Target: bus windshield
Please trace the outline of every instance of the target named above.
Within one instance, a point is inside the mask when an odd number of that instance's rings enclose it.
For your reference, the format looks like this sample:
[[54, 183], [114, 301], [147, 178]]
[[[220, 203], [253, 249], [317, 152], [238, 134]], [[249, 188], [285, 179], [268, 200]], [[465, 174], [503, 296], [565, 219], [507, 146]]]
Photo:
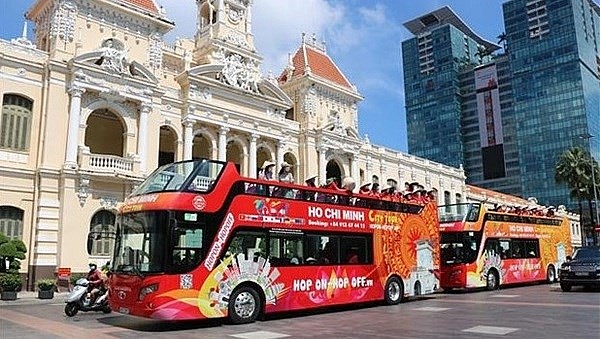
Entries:
[[168, 223], [167, 212], [161, 211], [153, 211], [151, 212], [140, 212], [123, 215], [117, 220], [117, 237], [115, 247], [115, 256], [113, 259], [113, 266], [116, 272], [140, 274], [164, 272], [164, 257], [166, 252], [165, 248], [166, 244], [165, 238], [166, 230]]
[[482, 232], [467, 231], [465, 232], [442, 232], [440, 241], [441, 251], [441, 260], [442, 264], [451, 264], [470, 263], [475, 261], [481, 240]]
[[459, 203], [461, 204], [443, 205], [438, 207], [439, 216], [440, 222], [474, 222], [478, 220], [479, 215], [481, 207], [480, 203]]
[[168, 164], [161, 167], [154, 171], [132, 194], [133, 196], [166, 191], [173, 191], [184, 190], [200, 192], [206, 192], [210, 190], [224, 167], [225, 163], [206, 160], [199, 161], [188, 161]]

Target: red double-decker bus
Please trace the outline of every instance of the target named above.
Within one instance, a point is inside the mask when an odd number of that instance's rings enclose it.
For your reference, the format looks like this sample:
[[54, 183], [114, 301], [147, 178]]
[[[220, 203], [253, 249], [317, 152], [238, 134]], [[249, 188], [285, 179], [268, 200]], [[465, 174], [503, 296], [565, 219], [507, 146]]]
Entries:
[[234, 164], [208, 160], [195, 160], [164, 165], [149, 176], [125, 202], [117, 218], [117, 232], [112, 271], [109, 282], [111, 307], [118, 312], [149, 318], [176, 320], [228, 317], [234, 323], [253, 322], [260, 314], [379, 300], [392, 304], [398, 303], [405, 297], [433, 292], [438, 285], [436, 275], [439, 264], [439, 228], [435, 202], [399, 202], [328, 189], [303, 186], [241, 177]]
[[562, 263], [566, 261], [567, 254], [571, 253], [570, 232], [568, 219], [564, 216], [532, 214], [525, 211], [513, 212], [488, 210], [485, 204], [475, 203], [464, 203], [460, 204], [439, 206], [439, 210], [441, 237], [440, 241], [441, 251], [441, 287], [446, 290], [453, 289], [469, 289], [483, 287], [493, 291], [503, 285], [541, 281], [552, 283], [557, 280], [557, 273]]

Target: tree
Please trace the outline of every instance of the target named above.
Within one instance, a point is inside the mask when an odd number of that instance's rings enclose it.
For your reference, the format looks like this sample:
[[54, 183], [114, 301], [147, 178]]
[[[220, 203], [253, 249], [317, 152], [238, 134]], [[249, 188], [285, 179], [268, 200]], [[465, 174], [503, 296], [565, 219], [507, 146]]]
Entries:
[[18, 273], [20, 268], [20, 260], [25, 259], [25, 254], [27, 251], [25, 244], [21, 240], [17, 239], [10, 240], [9, 238], [2, 233], [0, 233], [0, 272], [13, 273]]
[[[587, 200], [589, 208], [591, 224], [594, 225], [595, 218], [592, 206], [592, 200], [594, 197], [594, 184], [592, 181], [592, 174], [591, 169], [593, 164], [595, 171], [594, 173], [598, 172], [598, 166], [597, 162], [593, 161], [589, 153], [580, 147], [574, 147], [567, 150], [559, 156], [555, 170], [555, 179], [557, 183], [565, 183], [571, 191], [570, 196], [578, 201], [580, 218], [583, 216], [582, 200]], [[596, 187], [600, 187], [600, 179], [595, 175], [596, 183]]]

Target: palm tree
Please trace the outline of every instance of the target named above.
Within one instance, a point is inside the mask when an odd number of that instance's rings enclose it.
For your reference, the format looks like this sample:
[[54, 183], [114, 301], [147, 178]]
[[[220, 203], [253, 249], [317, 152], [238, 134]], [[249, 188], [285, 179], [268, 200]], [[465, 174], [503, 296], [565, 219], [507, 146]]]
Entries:
[[[565, 183], [570, 190], [570, 197], [578, 200], [580, 219], [580, 223], [583, 212], [582, 205], [582, 199], [587, 199], [590, 212], [590, 219], [593, 226], [594, 224], [594, 216], [592, 210], [593, 189], [594, 186], [592, 182], [590, 166], [592, 160], [588, 152], [580, 147], [573, 147], [560, 155], [555, 168], [555, 179], [557, 183]], [[596, 169], [598, 166], [595, 161], [593, 163]], [[597, 186], [599, 185], [596, 179]]]

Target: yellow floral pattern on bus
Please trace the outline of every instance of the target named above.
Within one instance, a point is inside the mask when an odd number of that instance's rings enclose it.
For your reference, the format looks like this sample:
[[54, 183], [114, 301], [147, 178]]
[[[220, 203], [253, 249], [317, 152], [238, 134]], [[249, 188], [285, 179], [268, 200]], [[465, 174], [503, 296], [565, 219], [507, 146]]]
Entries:
[[374, 235], [374, 246], [375, 262], [379, 264], [379, 274], [383, 285], [390, 274], [398, 274], [404, 279], [408, 278], [417, 264], [416, 247], [418, 241], [428, 241], [433, 249], [434, 267], [439, 268], [439, 236], [437, 206], [433, 201], [424, 206], [422, 213], [417, 215], [396, 213], [398, 218], [397, 227], [391, 230], [375, 230]]

